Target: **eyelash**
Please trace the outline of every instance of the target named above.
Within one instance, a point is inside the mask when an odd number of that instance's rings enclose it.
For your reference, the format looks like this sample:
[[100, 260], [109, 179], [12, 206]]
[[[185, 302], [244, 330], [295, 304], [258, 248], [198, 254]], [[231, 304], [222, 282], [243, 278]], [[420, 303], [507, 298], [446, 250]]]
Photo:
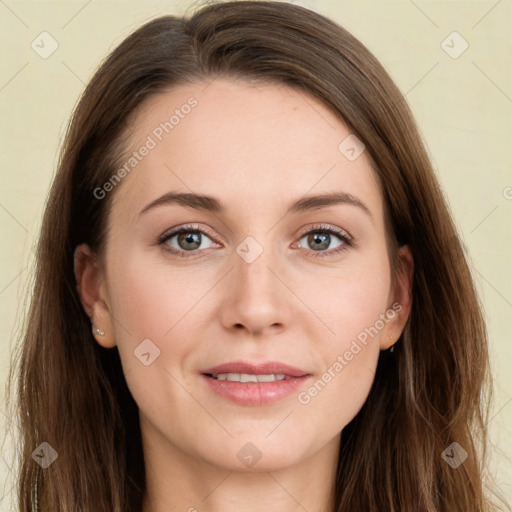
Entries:
[[[321, 224], [314, 226], [306, 231], [302, 232], [299, 237], [299, 241], [305, 236], [314, 233], [326, 233], [338, 237], [343, 243], [336, 248], [326, 251], [317, 251], [302, 249], [310, 253], [310, 257], [328, 257], [342, 252], [355, 245], [352, 237], [344, 230], [327, 225]], [[190, 251], [178, 250], [170, 247], [166, 242], [175, 236], [182, 233], [195, 232], [205, 235], [211, 239], [214, 239], [209, 233], [192, 225], [184, 225], [165, 233], [158, 238], [158, 243], [165, 251], [181, 257], [191, 257], [198, 252], [198, 250]]]

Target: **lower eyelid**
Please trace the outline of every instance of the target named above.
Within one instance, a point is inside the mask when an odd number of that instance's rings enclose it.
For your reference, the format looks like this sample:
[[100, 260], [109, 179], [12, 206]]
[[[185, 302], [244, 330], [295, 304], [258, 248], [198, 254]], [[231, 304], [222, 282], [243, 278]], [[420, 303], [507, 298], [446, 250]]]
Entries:
[[213, 247], [209, 247], [205, 249], [196, 249], [193, 251], [186, 251], [182, 249], [177, 249], [171, 246], [167, 243], [175, 237], [183, 233], [192, 232], [200, 233], [203, 237], [207, 237], [211, 242], [213, 246], [220, 244], [214, 240], [209, 234], [197, 229], [183, 230], [180, 229], [175, 232], [173, 232], [163, 235], [159, 239], [159, 244], [168, 246], [164, 248], [170, 252], [187, 253], [191, 253], [191, 254], [208, 250]]
[[334, 235], [340, 240], [340, 244], [336, 247], [329, 249], [317, 251], [303, 247], [298, 246], [303, 237], [309, 233], [304, 234], [300, 238], [294, 245], [297, 245], [299, 250], [307, 252], [309, 256], [316, 257], [327, 257], [337, 255], [342, 252], [347, 250], [352, 245], [350, 240], [345, 240], [339, 233]]
[[[183, 226], [176, 229], [176, 231], [161, 235], [158, 240], [159, 244], [163, 246], [166, 245], [163, 249], [172, 254], [178, 254], [186, 258], [188, 253], [192, 256], [223, 245], [216, 241], [214, 237], [202, 229], [192, 226]], [[307, 252], [316, 257], [328, 256], [336, 254], [345, 250], [352, 245], [352, 237], [344, 231], [338, 232], [329, 226], [313, 227], [307, 231], [302, 233], [294, 244], [298, 244], [306, 236], [312, 233], [325, 233], [336, 236], [341, 242], [339, 246], [333, 249], [318, 251], [311, 250], [303, 247], [297, 247]], [[212, 246], [205, 249], [196, 249], [192, 251], [188, 251], [171, 247], [167, 242], [183, 232], [197, 232], [206, 237], [212, 242]]]

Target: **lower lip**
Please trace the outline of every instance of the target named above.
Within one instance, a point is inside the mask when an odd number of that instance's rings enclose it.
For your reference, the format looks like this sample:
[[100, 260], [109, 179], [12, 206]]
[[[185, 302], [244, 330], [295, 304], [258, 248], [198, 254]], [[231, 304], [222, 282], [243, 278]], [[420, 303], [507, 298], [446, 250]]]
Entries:
[[295, 377], [290, 377], [283, 380], [277, 381], [257, 383], [244, 383], [225, 380], [218, 380], [206, 375], [202, 375], [210, 389], [219, 395], [241, 405], [256, 406], [271, 404], [280, 400], [290, 395], [298, 390], [309, 376]]

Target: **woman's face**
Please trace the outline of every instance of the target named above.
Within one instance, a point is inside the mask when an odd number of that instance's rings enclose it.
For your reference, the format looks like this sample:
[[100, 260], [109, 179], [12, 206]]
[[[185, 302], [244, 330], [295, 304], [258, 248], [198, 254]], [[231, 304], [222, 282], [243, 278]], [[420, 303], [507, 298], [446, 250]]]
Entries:
[[[228, 470], [272, 470], [289, 466], [325, 450], [335, 453], [341, 431], [363, 405], [371, 387], [380, 350], [390, 347], [400, 334], [409, 312], [409, 278], [392, 281], [386, 242], [383, 201], [366, 152], [347, 127], [318, 100], [283, 85], [254, 85], [220, 78], [208, 83], [185, 85], [151, 98], [137, 115], [129, 139], [129, 151], [116, 178], [94, 193], [100, 198], [113, 193], [104, 266], [87, 263], [83, 274], [77, 274], [85, 307], [106, 336], [96, 338], [105, 348], [117, 345], [128, 385], [139, 409], [144, 441], [158, 451], [194, 458]], [[410, 264], [408, 249], [402, 250], [401, 257]]]

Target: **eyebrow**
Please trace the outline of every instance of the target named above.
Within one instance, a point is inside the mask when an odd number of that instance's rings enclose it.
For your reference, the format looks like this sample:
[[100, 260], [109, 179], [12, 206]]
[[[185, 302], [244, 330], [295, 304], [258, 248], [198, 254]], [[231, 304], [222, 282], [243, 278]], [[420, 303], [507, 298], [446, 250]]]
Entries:
[[[223, 203], [218, 199], [211, 196], [192, 193], [184, 193], [168, 192], [150, 203], [143, 208], [139, 214], [139, 216], [156, 207], [175, 204], [203, 211], [218, 213], [225, 211]], [[348, 193], [342, 192], [333, 192], [335, 193], [322, 194], [303, 197], [290, 205], [286, 213], [296, 213], [328, 207], [341, 204], [345, 204], [357, 207], [363, 211], [372, 219], [372, 215], [368, 207], [358, 198]]]

